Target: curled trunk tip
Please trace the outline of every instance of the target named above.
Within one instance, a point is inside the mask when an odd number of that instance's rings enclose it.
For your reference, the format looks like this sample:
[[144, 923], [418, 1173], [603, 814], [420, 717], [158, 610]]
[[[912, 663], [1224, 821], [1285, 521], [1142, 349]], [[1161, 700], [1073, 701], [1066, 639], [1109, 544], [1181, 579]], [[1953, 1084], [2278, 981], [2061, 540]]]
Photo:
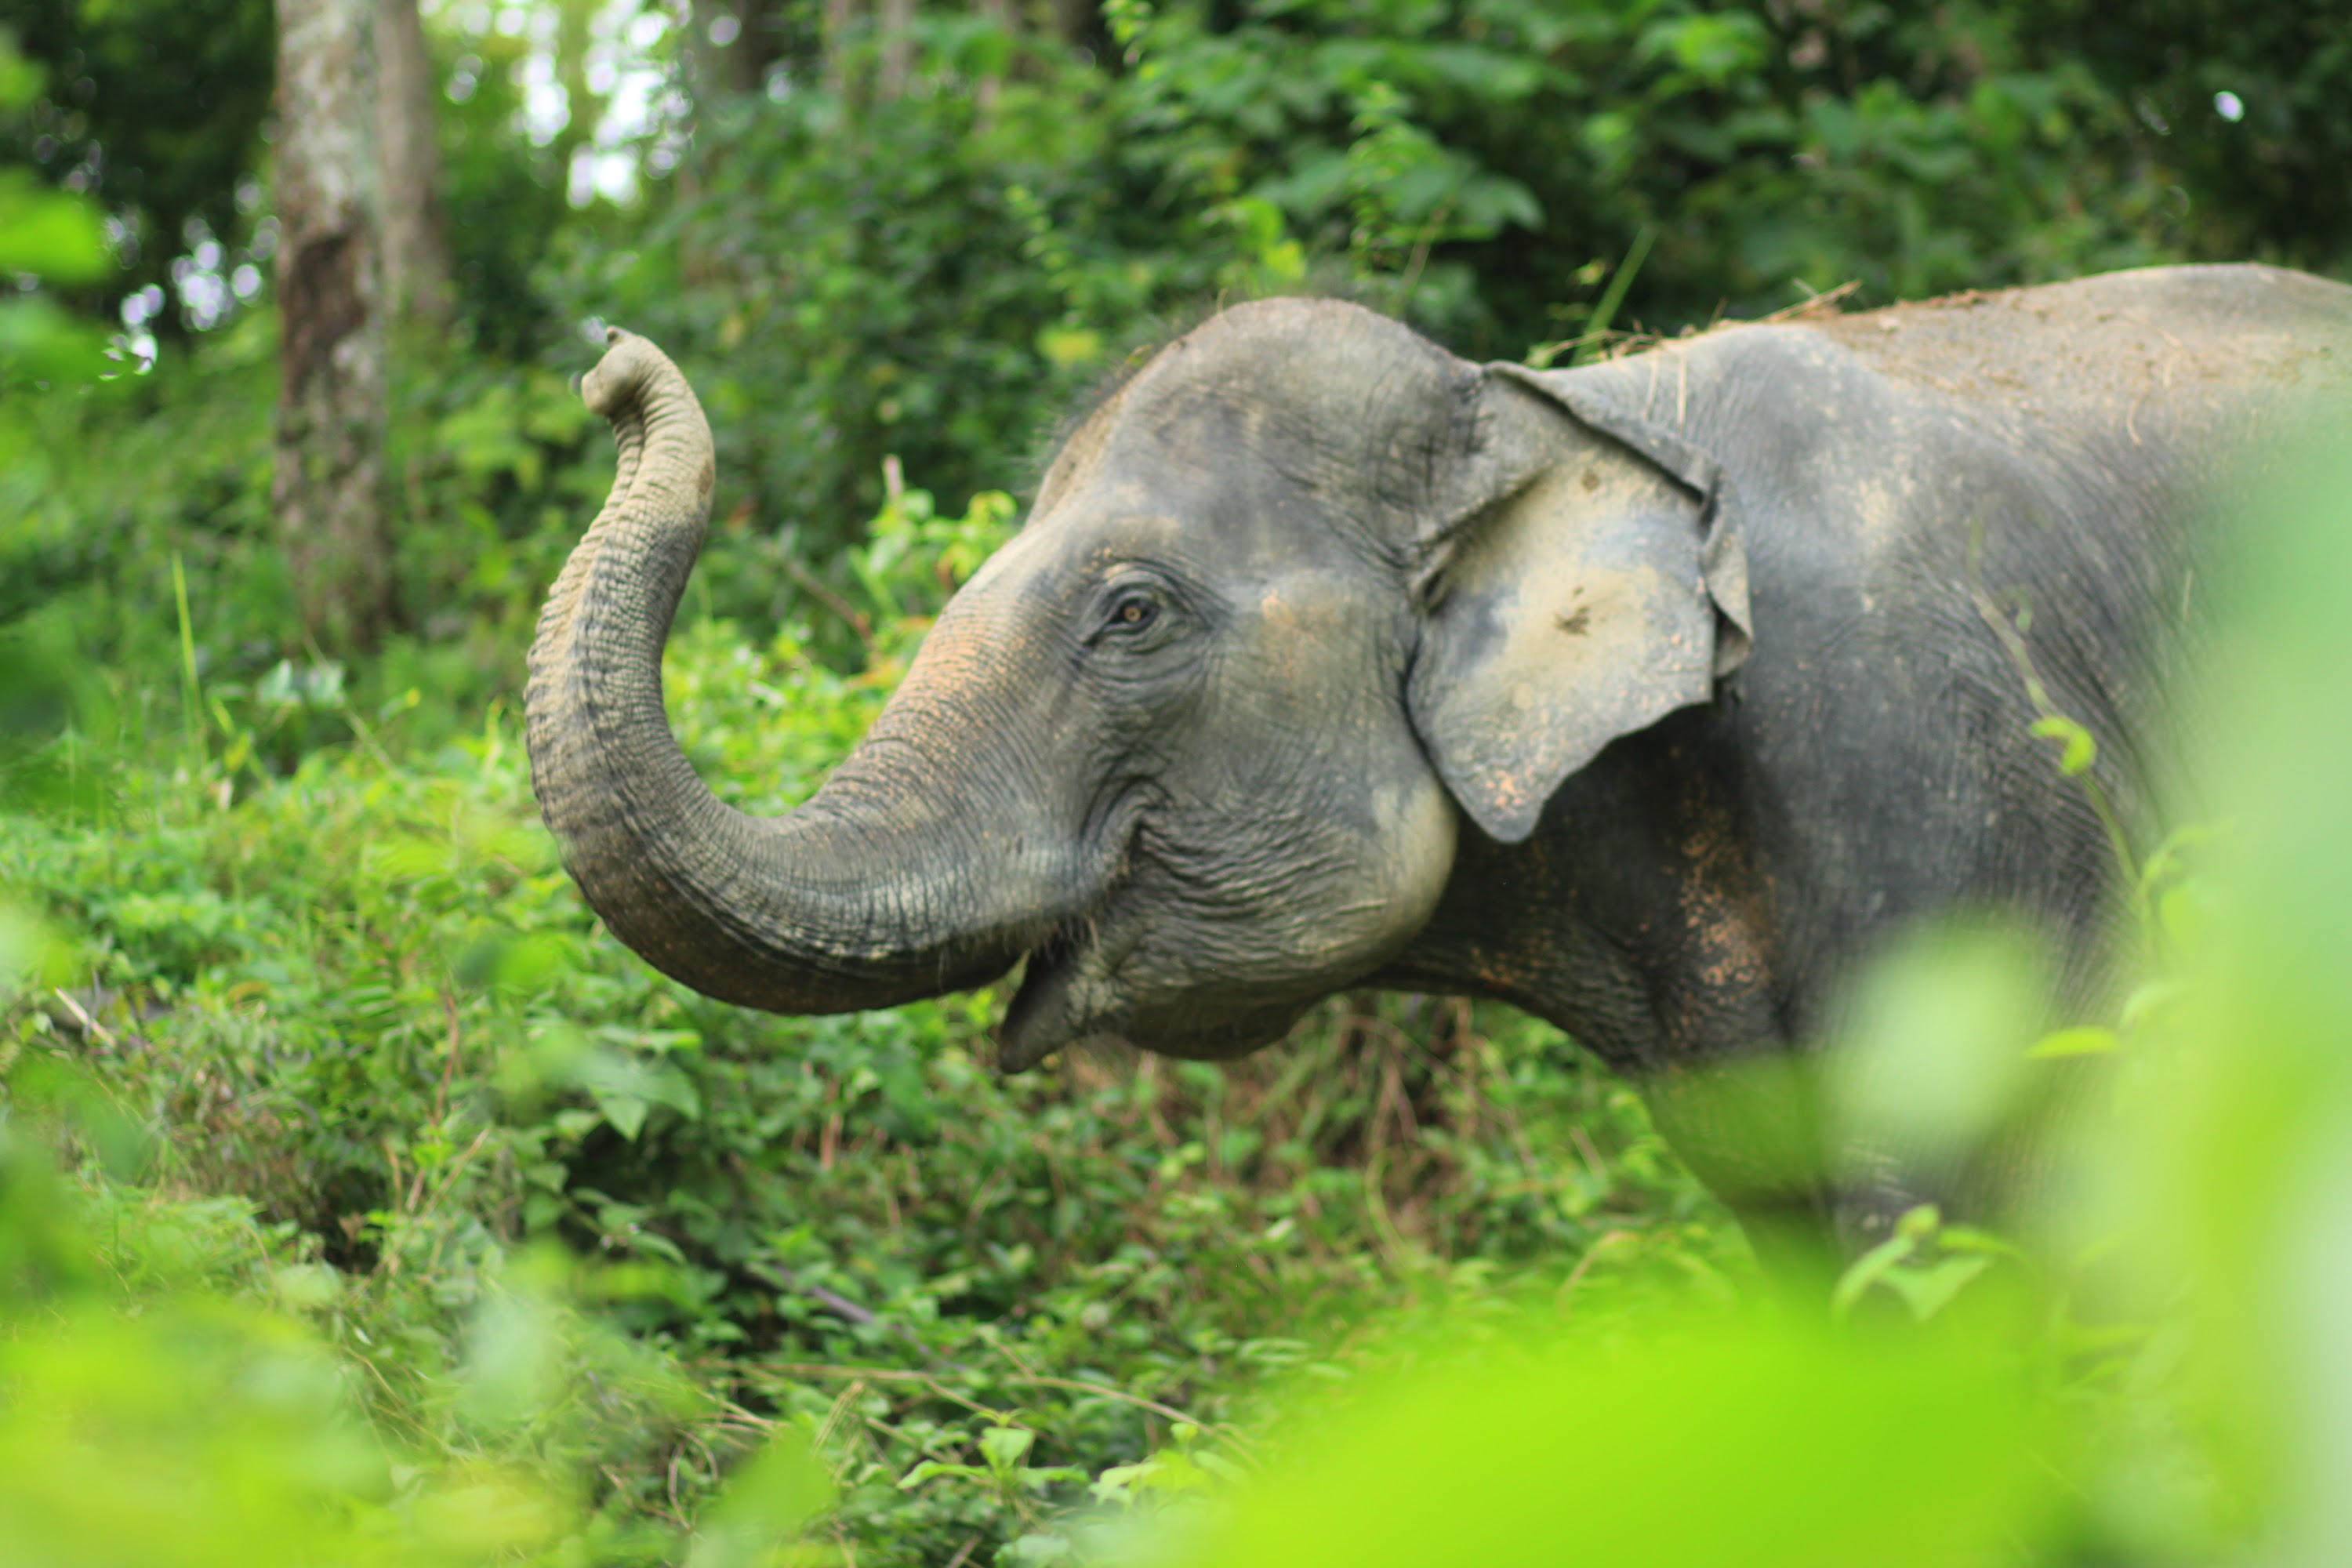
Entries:
[[665, 375], [677, 378], [683, 391], [683, 378], [667, 356], [648, 340], [615, 326], [606, 327], [607, 352], [582, 381], [582, 394], [589, 409], [608, 420], [647, 393]]
[[528, 736], [535, 792], [573, 879], [615, 935], [657, 968], [713, 997], [787, 1014], [884, 1006], [979, 983], [1000, 973], [1037, 934], [1066, 915], [1066, 895], [1052, 866], [982, 867], [929, 806], [958, 784], [891, 770], [888, 791], [828, 788], [788, 817], [752, 819], [718, 801], [697, 775], [669, 729], [660, 684], [663, 645], [704, 534], [715, 478], [712, 436], [690, 385], [668, 357], [646, 339], [614, 328], [604, 357], [582, 381], [583, 400], [612, 424], [620, 455], [613, 492], [550, 592], [529, 662]]

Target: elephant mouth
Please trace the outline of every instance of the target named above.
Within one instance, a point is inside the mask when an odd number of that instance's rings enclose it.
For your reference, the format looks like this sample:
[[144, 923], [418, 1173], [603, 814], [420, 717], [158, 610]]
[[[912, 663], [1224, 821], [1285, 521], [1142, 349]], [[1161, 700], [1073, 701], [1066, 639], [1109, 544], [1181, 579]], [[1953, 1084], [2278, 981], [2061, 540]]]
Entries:
[[1160, 1055], [1193, 1060], [1223, 1060], [1238, 1058], [1280, 1039], [1314, 1000], [1254, 1002], [1229, 998], [1220, 1001], [1207, 985], [1141, 1003], [1131, 998], [1118, 980], [1118, 962], [1133, 952], [1132, 942], [1110, 949], [1099, 933], [1088, 940], [1045, 942], [1029, 953], [1020, 985], [998, 1030], [997, 1069], [1007, 1074], [1025, 1071], [1066, 1047], [1092, 1041], [1117, 1042]]
[[1026, 1071], [1065, 1047], [1099, 1037], [1119, 1037], [1122, 1012], [1115, 973], [1136, 944], [1132, 935], [1106, 942], [1108, 933], [1132, 930], [1133, 922], [1119, 920], [1116, 914], [1144, 853], [1145, 800], [1132, 794], [1115, 809], [1108, 831], [1096, 840], [1103, 870], [1097, 894], [1083, 911], [1067, 917], [1026, 952], [1022, 961], [1022, 980], [997, 1031], [997, 1069], [1007, 1074]]
[[1098, 942], [1064, 932], [1038, 945], [1026, 955], [1021, 983], [998, 1029], [997, 1069], [1006, 1074], [1026, 1071], [1063, 1047], [1102, 1035], [1117, 1036], [1117, 1005]]
[[1020, 984], [997, 1030], [997, 1070], [1009, 1074], [1027, 1070], [1065, 1047], [1091, 1041], [1117, 1042], [1163, 1056], [1199, 1060], [1230, 1060], [1279, 1039], [1320, 994], [1271, 996], [1235, 982], [1233, 973], [1201, 974], [1199, 962], [1173, 957], [1189, 947], [1176, 928], [1189, 922], [1165, 911], [1182, 903], [1183, 878], [1173, 873], [1155, 847], [1143, 798], [1126, 801], [1108, 841], [1120, 846], [1099, 899], [1027, 952]]

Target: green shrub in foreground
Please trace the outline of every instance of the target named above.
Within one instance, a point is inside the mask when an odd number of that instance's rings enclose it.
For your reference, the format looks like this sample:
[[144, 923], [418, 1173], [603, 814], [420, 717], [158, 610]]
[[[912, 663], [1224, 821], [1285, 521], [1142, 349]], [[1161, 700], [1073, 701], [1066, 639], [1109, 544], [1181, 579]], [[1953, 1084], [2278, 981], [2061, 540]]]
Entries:
[[[1366, 1319], [1381, 1309], [1490, 1310], [1555, 1285], [1597, 1245], [1574, 1289], [1588, 1303], [1696, 1275], [1726, 1297], [1739, 1243], [1651, 1131], [1636, 1101], [1545, 1027], [1440, 1000], [1334, 999], [1289, 1046], [1234, 1070], [1094, 1058], [1009, 1081], [986, 1068], [990, 997], [955, 998], [864, 1017], [782, 1021], [715, 1006], [653, 975], [594, 926], [538, 826], [512, 715], [495, 702], [460, 721], [421, 695], [362, 704], [350, 688], [300, 668], [236, 689], [200, 677], [188, 694], [103, 712], [127, 733], [71, 732], [82, 788], [0, 815], [0, 884], [48, 931], [42, 974], [15, 982], [0, 1017], [23, 1062], [71, 1061], [152, 1152], [112, 1175], [74, 1160], [90, 1201], [133, 1208], [238, 1196], [202, 1257], [266, 1256], [332, 1290], [301, 1313], [358, 1415], [422, 1477], [504, 1452], [477, 1431], [475, 1385], [535, 1340], [499, 1328], [537, 1300], [581, 1343], [623, 1359], [541, 1388], [511, 1430], [554, 1501], [547, 1548], [617, 1561], [703, 1518], [719, 1480], [770, 1430], [797, 1431], [823, 1455], [838, 1496], [817, 1537], [862, 1563], [986, 1562], [1014, 1541], [1055, 1542], [1103, 1496], [1147, 1500], [1238, 1459], [1279, 1377], [1347, 1375]], [[683, 740], [725, 796], [758, 811], [798, 799], [865, 728], [946, 593], [1003, 532], [1010, 507], [987, 496], [957, 518], [907, 491], [851, 563], [866, 668], [845, 676], [792, 631], [755, 646], [721, 622], [689, 622], [670, 657], [670, 699]], [[285, 1306], [268, 1271], [213, 1280], [231, 1299]], [[584, 1260], [550, 1294], [548, 1246]]]
[[[2346, 764], [2325, 714], [2352, 683], [2323, 590], [2346, 484], [2316, 489], [2260, 560], [2230, 717], [2232, 830], [2147, 857], [2157, 972], [2108, 1027], [2041, 1036], [1999, 993], [2032, 964], [1997, 942], [1945, 942], [1890, 970], [1853, 1042], [1937, 1100], [1827, 1103], [1920, 1129], [2088, 1055], [2116, 1063], [2116, 1091], [2056, 1144], [2063, 1199], [2030, 1248], [1916, 1215], [1824, 1298], [1759, 1300], [1723, 1220], [1660, 1148], [1637, 1104], [1543, 1028], [1430, 999], [1336, 999], [1282, 1049], [1231, 1069], [1091, 1060], [1008, 1081], [985, 1068], [986, 997], [828, 1021], [766, 1019], [712, 1006], [649, 975], [586, 918], [534, 825], [510, 719], [495, 706], [439, 741], [404, 733], [404, 704], [361, 713], [331, 682], [192, 699], [151, 750], [74, 731], [80, 787], [0, 816], [5, 1115], [0, 1134], [0, 1555], [13, 1563], [398, 1562], [1518, 1563], [1575, 1551], [1654, 1563], [2225, 1562], [2256, 1541], [2335, 1562], [2342, 1524], [2317, 1487], [2346, 1451], [2333, 1393], [2346, 1092], [2339, 890], [2352, 868], [2331, 793]], [[950, 584], [929, 567], [1003, 526], [998, 502], [944, 519], [909, 492], [858, 561], [868, 668], [844, 676], [790, 632], [757, 647], [708, 619], [686, 628], [668, 670], [680, 733], [724, 793], [757, 810], [795, 800], [866, 722]], [[285, 700], [350, 734], [278, 770], [248, 738]]]

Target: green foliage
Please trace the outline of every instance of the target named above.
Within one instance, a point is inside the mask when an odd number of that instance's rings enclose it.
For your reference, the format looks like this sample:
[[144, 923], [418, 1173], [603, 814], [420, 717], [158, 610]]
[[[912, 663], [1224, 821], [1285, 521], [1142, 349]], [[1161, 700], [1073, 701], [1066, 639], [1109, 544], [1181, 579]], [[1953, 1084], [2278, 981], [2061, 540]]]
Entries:
[[[2159, 138], [2056, 20], [2013, 6], [1811, 13], [1682, 4], [1572, 9], [1502, 0], [1470, 6], [1134, 4], [1105, 7], [1115, 62], [1039, 47], [1005, 54], [1003, 35], [927, 13], [917, 33], [919, 89], [886, 107], [834, 95], [813, 66], [782, 65], [768, 93], [702, 103], [670, 199], [649, 205], [640, 243], [624, 243], [609, 219], [541, 275], [558, 317], [617, 319], [667, 343], [705, 392], [721, 447], [719, 515], [782, 534], [821, 570], [848, 541], [843, 524], [875, 510], [886, 455], [953, 497], [999, 482], [1077, 389], [1213, 300], [1305, 289], [1351, 294], [1404, 315], [1473, 356], [1505, 357], [1633, 325], [1668, 333], [1726, 313], [1759, 314], [1852, 283], [1872, 302], [2228, 251], [2244, 240], [2202, 230]], [[2262, 240], [2283, 258], [2324, 264], [2336, 241], [2274, 213]]]
[[[2316, 1414], [2294, 1371], [2333, 1333], [2331, 1148], [2352, 1105], [2334, 1068], [2336, 837], [2323, 782], [2341, 762], [2300, 718], [2344, 680], [2310, 553], [2334, 521], [2292, 531], [2246, 588], [2270, 608], [2221, 693], [2243, 834], [2178, 834], [2146, 862], [2152, 973], [2107, 1026], [2049, 1030], [2033, 944], [1971, 929], [1928, 936], [1873, 981], [1814, 1095], [1829, 1150], [1971, 1148], [2035, 1127], [2065, 1195], [2021, 1241], [1910, 1213], [1823, 1294], [1763, 1302], [1724, 1221], [1661, 1149], [1636, 1103], [1544, 1029], [1453, 1004], [1339, 998], [1276, 1052], [1232, 1068], [1088, 1059], [1009, 1081], [985, 1070], [985, 996], [841, 1020], [770, 1020], [714, 1006], [653, 977], [586, 920], [533, 822], [509, 717], [426, 743], [299, 671], [278, 683], [347, 730], [277, 771], [216, 724], [166, 761], [92, 744], [97, 792], [0, 818], [6, 1114], [0, 1197], [0, 1444], [14, 1455], [0, 1526], [24, 1560], [485, 1562], [1504, 1563], [1571, 1541], [1610, 1559], [1772, 1562], [2211, 1560], [2260, 1533], [2333, 1530], [2297, 1490]], [[845, 677], [791, 630], [760, 646], [717, 620], [688, 626], [667, 670], [680, 736], [730, 799], [762, 811], [799, 799], [874, 712], [937, 605], [1007, 525], [1001, 497], [954, 518], [903, 490], [857, 559], [868, 668]], [[2047, 1120], [2053, 1078], [2104, 1060], [2130, 1068], [2072, 1117]], [[198, 686], [201, 710], [254, 710]]]
[[[194, 212], [233, 259], [265, 257], [253, 5], [36, 7], [1, 75], [0, 266], [41, 279], [0, 304], [0, 1557], [11, 1562], [1043, 1563], [1599, 1560], [2218, 1562], [2264, 1538], [2344, 1555], [2296, 1478], [2341, 1472], [2340, 1411], [2326, 1396], [2342, 1117], [2333, 730], [2343, 688], [2322, 525], [2283, 535], [2236, 718], [2240, 825], [2133, 853], [2143, 976], [2111, 1018], [2048, 1018], [2032, 937], [1963, 929], [1902, 953], [1869, 986], [1831, 1071], [1725, 1079], [1759, 1169], [1818, 1179], [1827, 1136], [1899, 1136], [1946, 1149], [2046, 1133], [2068, 1200], [2037, 1234], [2005, 1239], [1914, 1209], [1821, 1290], [1766, 1311], [1742, 1245], [1626, 1090], [1548, 1027], [1439, 998], [1334, 997], [1282, 1047], [1229, 1069], [1096, 1056], [1012, 1080], [989, 1070], [987, 994], [851, 1018], [782, 1021], [726, 1010], [650, 975], [583, 910], [536, 822], [516, 727], [520, 658], [543, 589], [611, 479], [607, 444], [569, 388], [604, 318], [659, 338], [703, 391], [721, 449], [718, 510], [666, 673], [680, 737], [724, 798], [762, 812], [802, 799], [867, 724], [945, 598], [1014, 522], [1021, 457], [1132, 351], [1216, 300], [1303, 289], [1358, 295], [1475, 354], [1554, 359], [1854, 283], [1874, 300], [2244, 250], [2342, 268], [2343, 215], [2325, 185], [2343, 41], [2312, 12], [1696, 5], [1109, 3], [1080, 49], [925, 6], [908, 95], [875, 103], [871, 40], [828, 88], [815, 5], [747, 8], [773, 66], [758, 93], [725, 95], [666, 19], [643, 48], [700, 98], [646, 132], [640, 205], [571, 206], [565, 182], [596, 127], [577, 36], [558, 50], [573, 120], [541, 144], [518, 121], [535, 58], [499, 11], [436, 21], [461, 323], [448, 343], [404, 346], [389, 451], [404, 627], [375, 658], [344, 668], [299, 643], [267, 517], [275, 313], [235, 311], [143, 374], [97, 378], [114, 300], [167, 266]], [[2042, 702], [2053, 770], [2093, 789], [2098, 736]], [[1979, 606], [2035, 693], [2031, 617], [1990, 584]], [[2106, 1068], [2124, 1090], [2078, 1121], [2052, 1086]], [[2199, 115], [2229, 89], [2244, 121]]]
[[[264, 119], [270, 106], [276, 33], [268, 0], [23, 0], [8, 8], [7, 23], [26, 55], [44, 68], [45, 81], [28, 98], [25, 114], [0, 123], [0, 157], [27, 164], [56, 187], [100, 199], [120, 225], [115, 249], [124, 269], [89, 295], [109, 314], [126, 293], [173, 282], [169, 264], [209, 237], [231, 243], [249, 234]], [[166, 331], [181, 324], [168, 313], [160, 320]]]
[[1283, 1458], [1243, 1490], [1243, 1501], [1181, 1554], [1139, 1552], [1139, 1559], [1248, 1566], [1315, 1563], [1390, 1568], [1441, 1562], [1474, 1568], [1575, 1557], [1692, 1568], [1720, 1564], [1978, 1564], [2033, 1531], [2050, 1511], [2052, 1435], [2011, 1373], [1965, 1337], [1903, 1335], [1881, 1343], [1832, 1335], [1815, 1324], [1735, 1321], [1688, 1328], [1649, 1322], [1641, 1337], [1612, 1345], [1575, 1332], [1432, 1356], [1433, 1364], [1331, 1409], [1305, 1408], [1283, 1434]]
[[[410, 343], [397, 372], [392, 462], [402, 627], [386, 665], [346, 672], [370, 710], [415, 687], [467, 698], [512, 690], [530, 607], [608, 472], [602, 441], [563, 386], [594, 353], [582, 325], [613, 319], [663, 341], [702, 390], [721, 451], [714, 536], [694, 605], [764, 636], [799, 618], [836, 668], [855, 668], [864, 649], [825, 595], [863, 603], [846, 555], [885, 498], [887, 458], [951, 501], [1012, 482], [1087, 387], [1213, 300], [1301, 289], [1357, 294], [1482, 357], [1574, 355], [1630, 327], [1663, 332], [1855, 283], [1869, 300], [2249, 249], [2314, 266], [2341, 256], [2324, 203], [2235, 207], [2247, 157], [2280, 170], [2328, 143], [2279, 132], [2307, 124], [2342, 41], [2311, 18], [2234, 30], [2181, 6], [2087, 24], [2062, 5], [1969, 5], [1936, 11], [1540, 5], [1144, 5], [1107, 6], [1099, 57], [942, 10], [919, 9], [913, 89], [889, 105], [830, 89], [814, 5], [752, 6], [773, 61], [761, 91], [731, 95], [687, 72], [688, 41], [648, 13], [641, 54], [701, 96], [684, 122], [659, 108], [632, 147], [646, 196], [632, 209], [568, 204], [569, 163], [604, 135], [574, 35], [551, 62], [507, 11], [439, 13], [433, 39], [460, 321], [453, 344]], [[167, 385], [0, 418], [10, 444], [0, 574], [11, 598], [154, 605], [175, 551], [191, 576], [198, 661], [216, 683], [253, 684], [283, 660], [306, 662], [262, 521], [272, 328], [267, 313], [231, 310], [194, 353], [166, 347]], [[50, 261], [58, 287], [0, 305], [0, 351], [59, 384], [87, 380], [107, 322], [78, 326], [73, 305], [138, 285], [182, 241], [163, 233], [201, 186], [220, 272], [264, 256], [268, 193], [236, 181], [253, 167], [253, 9], [210, 1], [154, 27], [95, 5], [30, 12], [12, 137], [51, 154], [0, 179], [0, 204], [26, 200], [90, 146], [106, 150], [102, 204], [145, 237], [129, 271], [90, 280], [80, 238]], [[141, 663], [170, 622], [75, 609], [89, 664]], [[579, 99], [561, 132], [525, 133], [524, 78], [553, 68]], [[2220, 74], [2242, 84], [2245, 121], [2147, 112]], [[196, 90], [144, 93], [139, 60], [161, 48]], [[2193, 71], [2162, 63], [2189, 36], [2213, 45]], [[209, 27], [203, 49], [173, 45], [182, 25]], [[42, 209], [86, 232], [92, 207]]]
[[457, 335], [469, 348], [507, 360], [532, 361], [565, 337], [564, 324], [534, 279], [551, 245], [627, 237], [600, 232], [611, 216], [602, 211], [574, 214], [566, 199], [566, 169], [559, 147], [540, 145], [520, 131], [525, 92], [517, 74], [529, 55], [523, 38], [496, 32], [478, 36], [436, 31], [426, 39], [444, 90], [438, 106], [439, 153]]
[[[19, 298], [0, 301], [0, 388], [52, 383], [74, 385], [95, 377], [100, 367], [101, 336], [89, 322], [73, 320], [48, 294], [34, 291], [26, 285], [71, 286], [96, 283], [113, 271], [98, 214], [86, 197], [46, 187], [24, 169], [0, 166], [0, 273], [19, 279]], [[20, 54], [14, 34], [0, 26], [0, 136], [39, 118], [44, 72]]]
[[[243, 688], [199, 675], [191, 739], [175, 704], [152, 704], [159, 755], [82, 736], [85, 789], [70, 802], [0, 820], [0, 885], [32, 901], [61, 959], [0, 1013], [22, 1061], [71, 1056], [158, 1152], [116, 1202], [170, 1205], [179, 1194], [242, 1194], [261, 1228], [218, 1246], [324, 1266], [341, 1313], [325, 1336], [370, 1424], [436, 1476], [489, 1447], [527, 1468], [544, 1542], [635, 1542], [689, 1516], [753, 1434], [799, 1432], [839, 1489], [820, 1532], [866, 1562], [932, 1563], [1013, 1540], [1061, 1541], [1096, 1494], [1154, 1496], [1182, 1466], [1223, 1463], [1278, 1372], [1348, 1366], [1355, 1327], [1385, 1305], [1497, 1302], [1546, 1287], [1599, 1244], [1580, 1289], [1742, 1272], [1728, 1226], [1661, 1147], [1636, 1102], [1548, 1029], [1450, 1003], [1335, 1000], [1283, 1051], [1235, 1069], [1102, 1059], [1008, 1080], [985, 1068], [991, 997], [956, 998], [865, 1017], [782, 1021], [721, 1008], [655, 977], [592, 924], [535, 821], [511, 712], [495, 704], [468, 730], [417, 725], [436, 700], [363, 711], [348, 689], [298, 663]], [[867, 668], [845, 676], [813, 656], [800, 629], [755, 645], [719, 620], [687, 626], [669, 662], [670, 701], [683, 742], [727, 799], [768, 811], [803, 796], [869, 721], [939, 605], [1009, 526], [1011, 502], [988, 494], [954, 517], [912, 489], [893, 499], [854, 562]], [[599, 1262], [550, 1284], [544, 1246]], [[744, 1560], [725, 1527], [697, 1547], [711, 1561]], [[740, 1527], [779, 1531], [804, 1491]]]
[[2352, 121], [2342, 111], [2341, 85], [2352, 72], [2352, 27], [2334, 0], [2284, 0], [2246, 8], [2201, 0], [2158, 0], [2132, 6], [2128, 26], [2116, 27], [2113, 11], [2086, 0], [2032, 0], [2018, 8], [2024, 30], [2048, 48], [2078, 58], [2118, 101], [2130, 104], [2139, 123], [2135, 139], [2179, 182], [2169, 200], [2187, 210], [2187, 243], [2200, 258], [2231, 259], [2255, 255], [2343, 275], [2352, 264], [2352, 194], [2329, 174], [2352, 157]]
[[[11, 1562], [43, 1567], [129, 1562], [156, 1564], [644, 1563], [672, 1560], [672, 1532], [593, 1503], [579, 1485], [590, 1464], [634, 1456], [614, 1435], [708, 1420], [709, 1405], [673, 1368], [565, 1304], [572, 1293], [530, 1258], [505, 1270], [474, 1311], [466, 1357], [437, 1366], [429, 1299], [384, 1277], [354, 1286], [287, 1226], [258, 1224], [247, 1205], [139, 1187], [119, 1107], [44, 1052], [17, 1050], [9, 1069], [6, 1119], [0, 1126], [0, 1380], [8, 1395], [0, 1411], [0, 1541]], [[824, 1494], [824, 1474], [789, 1431], [749, 1460], [713, 1508], [714, 1518], [765, 1521], [786, 1531]], [[63, 1181], [47, 1165], [47, 1143], [60, 1134], [112, 1157]], [[401, 1399], [392, 1380], [430, 1371], [422, 1397]]]

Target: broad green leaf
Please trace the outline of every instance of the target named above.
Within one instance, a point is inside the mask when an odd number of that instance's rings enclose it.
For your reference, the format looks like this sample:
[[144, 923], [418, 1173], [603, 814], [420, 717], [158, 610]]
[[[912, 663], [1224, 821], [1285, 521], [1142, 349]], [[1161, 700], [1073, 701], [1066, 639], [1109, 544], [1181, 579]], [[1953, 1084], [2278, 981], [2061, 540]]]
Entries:
[[1923, 1322], [1935, 1317], [1969, 1283], [1983, 1274], [1994, 1261], [1990, 1256], [1979, 1254], [1945, 1258], [1927, 1268], [1906, 1266], [1891, 1269], [1882, 1277], [1883, 1283], [1903, 1300], [1916, 1320]]
[[989, 1466], [999, 1472], [1009, 1472], [1025, 1458], [1035, 1441], [1035, 1432], [1020, 1428], [995, 1426], [984, 1430], [980, 1440], [981, 1450]]
[[1831, 1306], [1833, 1316], [1847, 1316], [1873, 1285], [1913, 1255], [1918, 1245], [1914, 1237], [1899, 1233], [1884, 1240], [1855, 1259], [1842, 1274], [1832, 1294]]

